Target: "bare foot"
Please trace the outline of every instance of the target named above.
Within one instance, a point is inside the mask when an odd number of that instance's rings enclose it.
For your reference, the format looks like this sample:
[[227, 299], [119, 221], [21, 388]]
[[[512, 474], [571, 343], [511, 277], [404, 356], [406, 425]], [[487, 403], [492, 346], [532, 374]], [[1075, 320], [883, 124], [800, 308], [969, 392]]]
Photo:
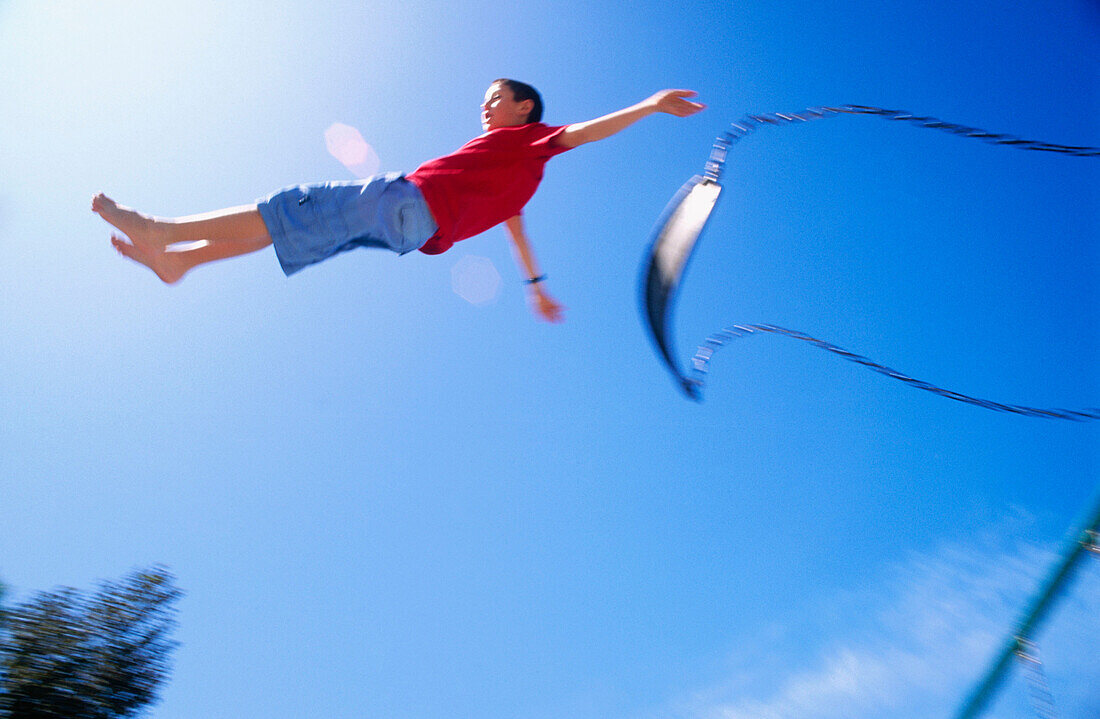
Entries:
[[106, 221], [124, 233], [129, 238], [133, 247], [153, 251], [163, 251], [169, 243], [167, 231], [163, 224], [155, 219], [130, 208], [118, 205], [114, 200], [101, 193], [93, 198], [92, 209]]
[[152, 249], [128, 242], [118, 235], [112, 235], [111, 241], [116, 250], [122, 255], [149, 268], [166, 284], [173, 284], [179, 281], [187, 270], [179, 261], [179, 253], [169, 252], [162, 249]]

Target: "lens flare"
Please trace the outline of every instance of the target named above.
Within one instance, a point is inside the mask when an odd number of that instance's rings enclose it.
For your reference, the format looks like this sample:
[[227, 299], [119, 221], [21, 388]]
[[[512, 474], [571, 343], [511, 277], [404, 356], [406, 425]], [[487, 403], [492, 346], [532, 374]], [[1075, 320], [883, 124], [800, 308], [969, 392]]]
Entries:
[[463, 257], [453, 266], [451, 271], [453, 291], [469, 303], [480, 306], [493, 302], [498, 297], [502, 283], [501, 276], [490, 259], [478, 256], [468, 255]]
[[381, 165], [379, 157], [371, 145], [367, 143], [360, 132], [354, 127], [340, 123], [334, 123], [324, 133], [326, 147], [329, 153], [357, 177], [362, 178], [368, 177], [377, 173]]

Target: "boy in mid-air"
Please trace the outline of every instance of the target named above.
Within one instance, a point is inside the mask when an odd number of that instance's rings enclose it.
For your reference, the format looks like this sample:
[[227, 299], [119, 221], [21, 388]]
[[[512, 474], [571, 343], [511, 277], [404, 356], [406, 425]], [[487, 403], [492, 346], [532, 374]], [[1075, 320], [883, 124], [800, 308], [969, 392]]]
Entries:
[[499, 79], [490, 86], [481, 107], [483, 133], [451, 154], [424, 163], [411, 174], [387, 173], [363, 180], [298, 186], [281, 190], [254, 204], [178, 218], [152, 217], [119, 205], [101, 193], [93, 199], [92, 209], [126, 236], [112, 234], [112, 244], [121, 254], [150, 268], [164, 283], [174, 283], [199, 264], [246, 254], [273, 244], [285, 275], [355, 247], [377, 247], [403, 254], [414, 250], [439, 255], [456, 243], [504, 223], [532, 292], [533, 309], [546, 321], [561, 321], [563, 308], [542, 289], [543, 280], [523, 227], [521, 210], [536, 191], [548, 159], [578, 145], [607, 138], [644, 117], [659, 112], [685, 118], [705, 108], [689, 99], [697, 94], [687, 90], [664, 90], [637, 104], [594, 120], [557, 127], [542, 125], [542, 99], [532, 86], [509, 79]]

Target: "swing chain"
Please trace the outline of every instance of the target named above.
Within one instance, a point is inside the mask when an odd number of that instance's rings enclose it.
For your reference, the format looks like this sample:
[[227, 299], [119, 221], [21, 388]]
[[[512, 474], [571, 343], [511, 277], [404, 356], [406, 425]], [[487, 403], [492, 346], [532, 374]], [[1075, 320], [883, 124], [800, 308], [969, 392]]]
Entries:
[[946, 398], [996, 411], [1032, 417], [1078, 421], [1100, 420], [1100, 407], [1077, 410], [1054, 408], [1040, 408], [1007, 404], [978, 398], [936, 386], [926, 381], [914, 378], [843, 348], [799, 331], [768, 324], [741, 324], [726, 328], [710, 336], [698, 347], [692, 360], [693, 382], [697, 389], [701, 391], [711, 361], [716, 351], [732, 340], [759, 333], [769, 333], [788, 337], [806, 342], [880, 374], [905, 383], [912, 387], [930, 392]]
[[1051, 152], [1083, 157], [1100, 157], [1100, 148], [1096, 147], [1064, 145], [1024, 139], [1015, 136], [990, 132], [980, 129], [948, 122], [933, 117], [915, 115], [906, 111], [892, 110], [870, 106], [850, 105], [811, 107], [795, 113], [780, 113], [748, 114], [731, 125], [731, 129], [719, 136], [706, 166], [705, 177], [709, 180], [717, 182], [724, 166], [727, 152], [730, 146], [762, 125], [777, 125], [799, 123], [843, 114], [860, 115], [873, 115], [896, 121], [907, 122], [923, 127], [940, 130], [964, 137], [980, 139], [989, 143], [1014, 147], [1027, 150]]
[[1017, 648], [1015, 654], [1022, 663], [1029, 682], [1029, 692], [1032, 704], [1039, 719], [1057, 719], [1057, 713], [1052, 693], [1043, 666], [1038, 647], [1035, 643], [1018, 636], [1016, 638]]

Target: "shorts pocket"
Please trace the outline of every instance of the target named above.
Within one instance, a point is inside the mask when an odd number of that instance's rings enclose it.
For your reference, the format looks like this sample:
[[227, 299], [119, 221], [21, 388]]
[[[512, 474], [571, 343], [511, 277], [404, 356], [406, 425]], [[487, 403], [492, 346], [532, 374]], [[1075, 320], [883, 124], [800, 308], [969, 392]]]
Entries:
[[400, 205], [397, 212], [398, 223], [401, 239], [401, 247], [398, 251], [403, 254], [420, 248], [436, 231], [436, 224], [421, 202], [407, 201]]

